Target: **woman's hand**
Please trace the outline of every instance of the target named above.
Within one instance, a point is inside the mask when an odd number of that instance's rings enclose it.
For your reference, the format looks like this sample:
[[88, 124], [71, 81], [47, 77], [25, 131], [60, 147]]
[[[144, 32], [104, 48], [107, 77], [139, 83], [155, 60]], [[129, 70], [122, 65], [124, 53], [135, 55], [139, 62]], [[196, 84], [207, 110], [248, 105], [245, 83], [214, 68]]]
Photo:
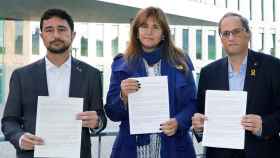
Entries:
[[133, 79], [124, 79], [126, 80], [122, 80], [121, 83], [120, 88], [121, 86], [121, 95], [120, 93], [121, 98], [127, 106], [128, 100], [128, 94], [131, 93], [135, 92], [139, 90], [140, 87], [141, 89], [141, 85], [137, 80]]

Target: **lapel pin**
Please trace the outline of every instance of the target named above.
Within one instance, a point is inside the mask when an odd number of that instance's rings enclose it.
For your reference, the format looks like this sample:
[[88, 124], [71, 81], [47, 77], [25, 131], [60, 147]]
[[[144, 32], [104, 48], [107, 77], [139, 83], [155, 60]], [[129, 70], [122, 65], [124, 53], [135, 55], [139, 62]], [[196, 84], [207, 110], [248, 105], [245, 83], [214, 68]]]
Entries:
[[80, 72], [82, 72], [82, 69], [80, 67], [76, 67], [76, 69]]
[[255, 69], [251, 69], [250, 74], [252, 76], [256, 76], [256, 70]]
[[183, 66], [181, 65], [176, 65], [176, 69], [181, 70], [183, 70]]

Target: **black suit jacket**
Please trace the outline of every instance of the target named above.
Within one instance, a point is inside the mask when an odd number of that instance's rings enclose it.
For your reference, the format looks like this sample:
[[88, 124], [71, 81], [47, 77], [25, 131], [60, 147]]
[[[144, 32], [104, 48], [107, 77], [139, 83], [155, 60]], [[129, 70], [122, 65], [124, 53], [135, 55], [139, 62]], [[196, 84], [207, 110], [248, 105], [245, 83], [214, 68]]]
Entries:
[[[261, 116], [263, 121], [262, 132], [262, 137], [257, 137], [250, 132], [246, 132], [245, 137], [245, 152], [246, 158], [266, 158], [279, 157], [280, 153], [280, 141], [278, 136], [280, 129], [280, 60], [271, 56], [249, 50], [247, 62], [247, 67], [244, 87], [244, 91], [248, 91], [246, 114], [256, 114]], [[198, 88], [198, 109], [200, 113], [204, 113], [205, 99], [205, 90], [229, 90], [228, 69], [228, 58], [223, 58], [206, 66], [201, 70]], [[232, 154], [235, 150], [216, 148], [212, 148], [208, 147], [206, 151], [206, 158], [230, 158]]]
[[[46, 74], [46, 69], [45, 58], [34, 63], [15, 70], [12, 75], [10, 80], [9, 93], [2, 121], [2, 130], [6, 139], [12, 143], [16, 149], [18, 158], [29, 158], [33, 157], [33, 151], [24, 151], [19, 148], [19, 139], [25, 131], [26, 132], [35, 133], [36, 120], [37, 102], [38, 96], [48, 96], [48, 90]], [[96, 69], [87, 64], [73, 58], [72, 57], [71, 66], [71, 73], [70, 84], [69, 97], [75, 97], [84, 98], [83, 111], [93, 110], [97, 112], [103, 122], [103, 130], [106, 125], [106, 118], [104, 114], [102, 96], [102, 86], [100, 72]], [[82, 131], [81, 154], [81, 158], [91, 158], [91, 153], [90, 130], [87, 128], [83, 128]]]

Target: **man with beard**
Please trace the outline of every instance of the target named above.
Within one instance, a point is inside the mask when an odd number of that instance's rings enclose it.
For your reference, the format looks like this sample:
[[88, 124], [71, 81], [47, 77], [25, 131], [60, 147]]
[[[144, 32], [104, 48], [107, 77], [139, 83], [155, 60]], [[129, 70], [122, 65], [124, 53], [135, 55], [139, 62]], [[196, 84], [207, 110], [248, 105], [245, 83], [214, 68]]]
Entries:
[[[15, 70], [11, 76], [9, 93], [2, 121], [2, 130], [6, 138], [13, 144], [17, 151], [17, 158], [29, 158], [33, 157], [34, 151], [34, 145], [43, 145], [44, 141], [43, 139], [35, 135], [36, 112], [38, 96], [63, 97], [76, 97], [84, 99], [83, 112], [77, 114], [77, 119], [82, 121], [82, 127], [81, 158], [91, 158], [90, 133], [97, 133], [106, 127], [106, 119], [104, 114], [102, 98], [102, 88], [100, 71], [70, 56], [71, 45], [75, 36], [73, 19], [65, 11], [58, 9], [49, 9], [42, 15], [40, 23], [41, 37], [47, 49], [47, 53], [46, 57], [34, 63]], [[68, 111], [61, 111], [62, 114]]]

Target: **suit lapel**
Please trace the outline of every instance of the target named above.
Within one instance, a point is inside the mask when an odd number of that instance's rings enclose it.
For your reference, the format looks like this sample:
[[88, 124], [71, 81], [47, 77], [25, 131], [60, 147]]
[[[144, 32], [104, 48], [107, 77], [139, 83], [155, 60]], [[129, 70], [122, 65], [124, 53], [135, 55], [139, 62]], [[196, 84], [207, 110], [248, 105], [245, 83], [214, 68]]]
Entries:
[[249, 99], [253, 97], [251, 97], [255, 91], [255, 85], [254, 87], [257, 78], [258, 68], [260, 64], [260, 61], [256, 58], [256, 54], [254, 52], [250, 51], [249, 50], [248, 56], [247, 65], [245, 81], [244, 86], [244, 91], [246, 91], [248, 92], [247, 101], [247, 105], [250, 105], [250, 102], [253, 101]]
[[219, 87], [219, 89], [224, 90], [229, 90], [229, 85], [228, 70], [228, 58], [224, 58], [221, 64], [223, 65], [220, 68], [220, 73], [218, 73], [222, 75], [217, 75], [218, 78], [219, 76], [221, 77], [217, 80], [220, 82], [218, 82], [221, 87]]
[[35, 94], [38, 96], [46, 96], [50, 95], [48, 93], [48, 89], [46, 73], [46, 66], [45, 59], [42, 59], [37, 62], [37, 67], [36, 65], [34, 73], [33, 75], [35, 80], [32, 82], [35, 83]]
[[74, 58], [72, 58], [71, 65], [71, 73], [70, 82], [69, 97], [82, 97], [82, 84], [84, 84], [86, 83], [82, 83], [83, 75], [84, 73], [82, 72], [87, 71], [82, 68], [84, 67], [81, 67], [80, 62]]

